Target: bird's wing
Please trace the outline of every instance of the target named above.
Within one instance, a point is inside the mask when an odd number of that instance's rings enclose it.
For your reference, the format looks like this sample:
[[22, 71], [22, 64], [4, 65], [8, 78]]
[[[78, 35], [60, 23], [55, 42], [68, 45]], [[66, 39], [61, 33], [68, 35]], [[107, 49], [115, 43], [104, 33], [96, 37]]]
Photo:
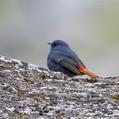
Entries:
[[57, 56], [53, 57], [50, 59], [57, 63], [61, 65], [63, 67], [79, 75], [82, 74], [79, 70], [79, 66], [76, 62], [71, 59], [64, 57], [60, 56]]
[[57, 63], [61, 65], [63, 67], [73, 72], [78, 75], [85, 74], [89, 75], [89, 76], [94, 78], [99, 77], [97, 75], [89, 70], [84, 66], [80, 64], [79, 64], [75, 61], [72, 60], [72, 59], [60, 56], [57, 56], [53, 57], [50, 59]]

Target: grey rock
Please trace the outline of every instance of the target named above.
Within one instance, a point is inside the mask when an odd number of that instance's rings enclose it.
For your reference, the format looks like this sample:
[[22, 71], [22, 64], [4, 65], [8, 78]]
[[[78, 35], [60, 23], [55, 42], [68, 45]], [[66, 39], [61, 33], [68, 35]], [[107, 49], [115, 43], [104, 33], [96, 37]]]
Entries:
[[21, 61], [0, 56], [0, 119], [119, 119], [119, 76], [115, 77], [100, 78], [94, 79], [77, 77], [71, 78], [61, 73], [56, 72], [52, 72], [34, 65], [26, 63]]

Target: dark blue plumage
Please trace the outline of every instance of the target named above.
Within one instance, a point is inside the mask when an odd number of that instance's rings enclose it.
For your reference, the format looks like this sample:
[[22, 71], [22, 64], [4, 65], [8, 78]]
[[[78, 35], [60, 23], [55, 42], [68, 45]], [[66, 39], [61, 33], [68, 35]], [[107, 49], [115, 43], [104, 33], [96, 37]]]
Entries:
[[85, 74], [85, 70], [84, 73], [81, 69], [80, 71], [80, 66], [84, 68], [86, 68], [82, 61], [79, 59], [75, 52], [71, 49], [67, 43], [61, 40], [56, 40], [51, 43], [49, 43], [51, 46], [50, 52], [47, 59], [47, 64], [49, 69], [53, 71], [60, 72], [61, 72], [69, 76], [72, 76]]

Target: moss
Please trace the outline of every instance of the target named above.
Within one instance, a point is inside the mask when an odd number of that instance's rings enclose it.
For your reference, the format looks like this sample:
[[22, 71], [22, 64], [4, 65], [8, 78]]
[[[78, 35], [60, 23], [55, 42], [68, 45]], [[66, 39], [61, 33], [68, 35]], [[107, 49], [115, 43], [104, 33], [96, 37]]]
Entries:
[[33, 85], [32, 83], [28, 82], [27, 83], [26, 82], [24, 86], [29, 89], [31, 89]]
[[88, 79], [88, 78], [84, 80], [89, 83], [95, 83], [99, 81], [95, 78]]
[[39, 73], [38, 78], [38, 80], [43, 80], [48, 78], [47, 74], [43, 73]]
[[15, 100], [16, 99], [20, 99], [22, 96], [22, 98], [25, 97], [26, 93], [24, 92], [17, 92], [15, 94], [15, 92], [11, 94], [14, 95]]
[[34, 84], [34, 80], [29, 77], [25, 77], [24, 79], [25, 81], [30, 83], [33, 84]]
[[42, 102], [44, 99], [39, 95], [34, 95], [32, 98], [38, 102]]
[[41, 79], [47, 79], [47, 75], [46, 74], [42, 74]]
[[119, 95], [109, 95], [109, 100], [114, 103], [119, 103]]
[[25, 119], [25, 114], [24, 113], [20, 113], [19, 115], [19, 119]]
[[78, 102], [82, 101], [81, 100], [81, 97], [77, 95], [77, 96], [72, 97], [75, 99], [72, 99]]

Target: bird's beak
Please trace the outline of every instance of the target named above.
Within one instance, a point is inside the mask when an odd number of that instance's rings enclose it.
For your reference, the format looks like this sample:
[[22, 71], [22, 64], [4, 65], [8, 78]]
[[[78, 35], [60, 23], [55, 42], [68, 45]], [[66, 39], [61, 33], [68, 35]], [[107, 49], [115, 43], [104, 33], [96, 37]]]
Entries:
[[48, 43], [50, 45], [53, 43]]

